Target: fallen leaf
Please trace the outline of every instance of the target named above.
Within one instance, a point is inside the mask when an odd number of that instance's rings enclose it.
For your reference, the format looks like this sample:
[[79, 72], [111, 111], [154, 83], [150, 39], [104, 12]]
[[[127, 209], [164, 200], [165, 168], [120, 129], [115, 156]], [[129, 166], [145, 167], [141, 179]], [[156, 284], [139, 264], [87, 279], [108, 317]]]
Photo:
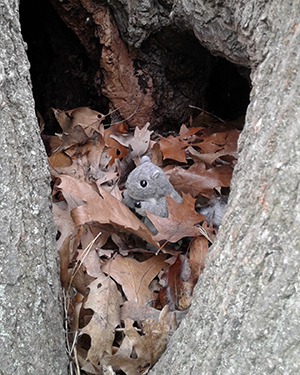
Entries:
[[96, 134], [100, 134], [103, 133], [103, 129], [102, 120], [106, 117], [98, 112], [90, 109], [86, 107], [80, 107], [70, 110], [66, 111], [62, 111], [58, 109], [53, 109], [54, 114], [62, 129], [62, 134], [57, 134], [57, 135], [61, 141], [61, 146], [57, 149], [55, 151], [65, 150], [75, 145], [84, 143], [85, 142]]
[[62, 143], [60, 147], [56, 150], [55, 151], [65, 150], [75, 145], [85, 143], [89, 138], [84, 131], [80, 125], [76, 125], [70, 134], [66, 134], [64, 133], [60, 135], [59, 133], [58, 135]]
[[188, 169], [184, 169], [178, 166], [172, 169], [169, 177], [170, 181], [176, 190], [191, 194], [194, 198], [201, 194], [209, 198], [215, 195], [214, 188], [219, 187], [229, 187], [230, 185], [232, 174], [232, 167], [229, 165], [223, 165], [215, 167], [208, 169], [206, 169], [205, 163], [201, 162], [197, 162]]
[[[150, 366], [153, 366], [158, 360], [164, 351], [166, 347], [169, 330], [169, 324], [170, 320], [169, 307], [165, 306], [162, 310], [159, 317], [159, 323], [151, 319], [148, 319], [142, 323], [143, 332], [146, 343], [146, 347], [152, 349], [149, 354], [149, 349], [147, 349], [150, 360]], [[139, 354], [136, 347], [135, 349], [139, 356]]]
[[64, 132], [68, 133], [72, 131], [72, 120], [68, 114], [64, 111], [58, 109], [52, 108], [54, 114], [56, 119], [58, 122], [63, 132]]
[[[167, 340], [169, 332], [169, 326], [170, 316], [168, 306], [165, 306], [161, 312], [159, 318], [159, 322], [149, 319], [148, 319], [142, 323], [142, 335], [139, 334], [133, 325], [134, 321], [130, 319], [126, 319], [124, 333], [127, 339], [126, 343], [128, 347], [127, 350], [118, 350], [116, 354], [112, 356], [107, 356], [102, 360], [106, 365], [117, 366], [121, 368], [127, 375], [138, 375], [142, 369], [143, 373], [147, 368], [152, 367], [157, 361], [166, 348]], [[130, 353], [134, 352], [137, 358], [131, 358]]]
[[128, 318], [132, 319], [134, 321], [142, 321], [150, 318], [157, 321], [159, 320], [160, 310], [154, 308], [149, 306], [142, 305], [136, 302], [132, 301], [125, 301], [122, 306], [121, 309], [120, 319], [124, 321]]
[[189, 247], [190, 253], [190, 261], [197, 263], [199, 267], [204, 268], [205, 260], [206, 255], [208, 251], [208, 242], [206, 238], [204, 237], [195, 237], [191, 242]]
[[44, 143], [47, 153], [48, 156], [51, 156], [55, 150], [59, 149], [61, 145], [61, 141], [58, 136], [53, 136], [49, 135], [41, 134], [42, 139]]
[[87, 203], [74, 208], [71, 212], [72, 217], [76, 226], [95, 221], [104, 224], [113, 224], [130, 232], [135, 234], [154, 246], [158, 248], [159, 244], [154, 239], [153, 235], [149, 230], [123, 203], [119, 201], [100, 186], [98, 188], [100, 192], [101, 196], [94, 190], [92, 186], [84, 182], [69, 176], [61, 175], [59, 178], [61, 182], [57, 187], [57, 189], [62, 191], [63, 195], [68, 194]]
[[[193, 108], [197, 109], [202, 111], [193, 119], [193, 125], [197, 127], [198, 126], [213, 127], [211, 126], [217, 125], [218, 127], [224, 124], [225, 122], [221, 119], [214, 115], [208, 112], [203, 110], [200, 108]], [[194, 107], [189, 106], [192, 108]]]
[[76, 155], [76, 157], [80, 156], [81, 157], [85, 157], [86, 159], [84, 162], [85, 167], [88, 172], [91, 173], [91, 170], [100, 169], [100, 159], [104, 151], [105, 147], [105, 143], [104, 138], [100, 135], [94, 139], [90, 140], [79, 148], [75, 149]]
[[[77, 240], [79, 242], [80, 240], [81, 249], [77, 249], [77, 260], [80, 260], [83, 264], [85, 268], [86, 273], [91, 276], [97, 278], [102, 274], [101, 269], [101, 262], [98, 253], [97, 249], [102, 247], [107, 241], [110, 235], [107, 231], [103, 229], [101, 225], [97, 223], [83, 225], [81, 229], [80, 236]], [[98, 238], [86, 254], [86, 250], [94, 240], [96, 237]]]
[[179, 138], [183, 141], [184, 141], [188, 144], [192, 143], [192, 142], [198, 138], [199, 137], [194, 134], [201, 132], [203, 129], [202, 127], [195, 127], [187, 128], [185, 124], [182, 124], [181, 129], [180, 127]]
[[96, 139], [89, 140], [84, 144], [80, 146], [77, 145], [65, 151], [73, 160], [73, 164], [71, 168], [67, 169], [61, 169], [62, 173], [79, 178], [87, 182], [93, 181], [100, 185], [105, 183], [108, 181], [117, 181], [118, 177], [118, 173], [115, 166], [108, 167], [110, 159], [106, 152], [105, 143], [104, 138], [100, 135], [95, 138]]
[[225, 150], [226, 153], [236, 152], [237, 146], [237, 142], [240, 132], [236, 129], [229, 130], [218, 132], [214, 132], [211, 134], [202, 134], [200, 138], [201, 138], [202, 142], [197, 144], [201, 149], [203, 153], [216, 152], [220, 150]]
[[178, 254], [176, 262], [169, 267], [162, 276], [163, 280], [167, 285], [162, 288], [159, 293], [159, 300], [162, 306], [169, 305], [170, 311], [179, 310], [184, 310], [188, 309], [191, 303], [192, 296], [194, 287], [197, 281], [199, 274], [195, 275], [195, 271], [190, 265], [190, 260], [185, 257]]
[[127, 154], [128, 150], [124, 146], [110, 136], [117, 134], [116, 133], [115, 128], [111, 126], [104, 131], [104, 137], [105, 143], [107, 147], [106, 151], [108, 155], [111, 159], [108, 164], [111, 165], [116, 161], [114, 160], [118, 159], [122, 160]]
[[180, 140], [176, 137], [170, 136], [167, 138], [160, 137], [160, 148], [163, 154], [164, 159], [170, 159], [175, 160], [182, 163], [187, 163], [186, 158], [185, 151], [183, 148], [184, 146], [180, 144]]
[[162, 287], [159, 293], [159, 300], [162, 306], [168, 305], [171, 311], [177, 310], [178, 306], [178, 294], [176, 294], [180, 292], [180, 287], [181, 282], [180, 278], [181, 268], [181, 259], [178, 253], [175, 263], [170, 266], [164, 273], [161, 277], [166, 285], [166, 286]]
[[68, 167], [72, 165], [72, 159], [67, 155], [63, 152], [58, 152], [53, 154], [49, 157], [48, 158], [49, 166], [55, 169], [63, 167]]
[[191, 267], [193, 270], [193, 274], [197, 282], [197, 280], [199, 275], [203, 272], [205, 264], [205, 259], [206, 255], [208, 252], [208, 242], [206, 238], [202, 236], [203, 237], [199, 237], [193, 238], [191, 242], [189, 247], [190, 253], [190, 258], [189, 263]]
[[149, 147], [150, 141], [150, 135], [154, 132], [148, 130], [150, 123], [147, 123], [144, 127], [140, 129], [141, 128], [136, 127], [134, 133], [134, 135], [130, 134], [112, 134], [110, 137], [114, 139], [124, 146], [132, 149], [132, 158], [135, 158], [140, 157], [145, 154]]
[[80, 107], [66, 111], [64, 111], [57, 109], [53, 109], [54, 114], [58, 122], [62, 129], [63, 133], [70, 134], [74, 131], [74, 128], [78, 125], [80, 125], [82, 129], [85, 133], [87, 137], [91, 136], [95, 130], [100, 133], [99, 126], [105, 116], [99, 112], [98, 112], [86, 107]]
[[167, 203], [169, 215], [166, 219], [155, 215], [146, 210], [148, 216], [158, 231], [158, 234], [154, 237], [157, 241], [166, 240], [173, 243], [178, 241], [184, 237], [196, 237], [200, 235], [199, 229], [194, 225], [206, 219], [205, 217], [195, 211], [195, 199], [188, 194], [183, 194], [183, 199], [182, 203], [178, 203], [167, 194]]
[[70, 275], [70, 281], [72, 285], [78, 292], [84, 296], [88, 295], [88, 285], [95, 279], [85, 273], [83, 267], [79, 267], [76, 271], [76, 273], [73, 273], [74, 269], [69, 269]]
[[155, 299], [154, 293], [150, 291], [148, 287], [153, 278], [155, 277], [162, 268], [166, 266], [165, 259], [166, 261], [166, 255], [155, 255], [145, 261], [141, 262], [129, 257], [122, 257], [121, 255], [117, 255], [114, 259], [110, 260], [102, 267], [102, 271], [112, 277], [121, 285], [128, 300], [136, 302], [142, 305], [146, 305], [150, 302]]
[[166, 138], [160, 136], [160, 147], [164, 157], [164, 159], [170, 159], [178, 161], [182, 163], [187, 163], [186, 158], [185, 149], [193, 143], [198, 137], [195, 136], [195, 133], [199, 132], [202, 128], [192, 128], [188, 129], [185, 125], [182, 125], [180, 131], [180, 135], [175, 137], [171, 135]]
[[77, 125], [80, 125], [83, 129], [88, 137], [91, 137], [95, 130], [99, 133], [101, 133], [100, 125], [105, 117], [104, 115], [99, 112], [98, 112], [87, 107], [79, 107], [74, 109], [66, 111], [66, 114], [70, 117], [72, 122], [71, 126], [73, 127]]
[[67, 289], [69, 285], [70, 275], [68, 271], [68, 268], [70, 260], [70, 235], [65, 238], [65, 239], [62, 245], [59, 249], [58, 252], [59, 253], [60, 275], [61, 282], [64, 289], [67, 290]]
[[120, 324], [120, 306], [122, 302], [122, 298], [120, 293], [117, 289], [115, 282], [109, 277], [101, 276], [88, 285], [90, 292], [87, 300], [84, 304], [84, 309], [91, 309], [94, 311], [94, 315], [90, 321], [81, 331], [80, 335], [86, 334], [90, 336], [91, 340], [91, 346], [88, 352], [87, 359], [88, 360], [95, 365], [97, 365], [105, 353], [112, 354], [112, 346], [114, 339], [116, 326]]
[[209, 166], [212, 166], [216, 160], [216, 159], [220, 158], [224, 159], [224, 155], [230, 157], [230, 164], [234, 164], [238, 157], [238, 156], [237, 152], [230, 152], [226, 149], [225, 148], [220, 151], [219, 151], [212, 153], [201, 153], [197, 151], [192, 147], [187, 147], [187, 152], [191, 155], [194, 162], [203, 162]]
[[60, 236], [57, 242], [57, 250], [58, 248], [59, 250], [66, 238], [75, 233], [75, 225], [72, 219], [70, 214], [70, 210], [65, 203], [66, 202], [56, 202], [55, 204], [54, 202], [52, 209], [53, 209], [53, 213], [54, 221], [57, 227], [57, 229], [60, 233]]
[[156, 165], [160, 167], [164, 166], [163, 165], [163, 155], [160, 148], [160, 144], [157, 142], [155, 142], [152, 147], [151, 152], [152, 150], [151, 162]]

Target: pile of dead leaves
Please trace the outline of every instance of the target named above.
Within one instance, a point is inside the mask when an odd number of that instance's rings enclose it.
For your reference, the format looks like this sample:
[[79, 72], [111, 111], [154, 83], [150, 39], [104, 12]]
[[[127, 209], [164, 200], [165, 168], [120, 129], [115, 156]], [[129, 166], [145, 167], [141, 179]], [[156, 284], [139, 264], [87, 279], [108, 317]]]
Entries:
[[[170, 134], [164, 137], [149, 130], [149, 124], [129, 132], [125, 123], [104, 126], [105, 116], [86, 107], [67, 111], [53, 110], [63, 132], [54, 136], [43, 136], [47, 150], [53, 185], [53, 212], [58, 231], [57, 244], [60, 258], [61, 278], [65, 293], [66, 329], [68, 333], [68, 348], [75, 374], [102, 374], [105, 367], [110, 366], [110, 373], [134, 375], [142, 373], [155, 363], [164, 350], [168, 337], [189, 307], [194, 286], [204, 266], [204, 259], [216, 231], [205, 221], [200, 228], [199, 222], [203, 222], [204, 217], [195, 211], [195, 204], [203, 204], [223, 189], [228, 191], [233, 168], [236, 161], [236, 147], [239, 131], [209, 118], [203, 113], [191, 122], [189, 127], [182, 125], [179, 134]], [[161, 218], [149, 213], [151, 220], [159, 231], [155, 237], [142, 222], [122, 202], [121, 194], [127, 176], [145, 153], [151, 157], [152, 162], [164, 169], [173, 185], [183, 196], [182, 204], [168, 199], [169, 218]], [[157, 253], [146, 250], [146, 242], [159, 249]]]

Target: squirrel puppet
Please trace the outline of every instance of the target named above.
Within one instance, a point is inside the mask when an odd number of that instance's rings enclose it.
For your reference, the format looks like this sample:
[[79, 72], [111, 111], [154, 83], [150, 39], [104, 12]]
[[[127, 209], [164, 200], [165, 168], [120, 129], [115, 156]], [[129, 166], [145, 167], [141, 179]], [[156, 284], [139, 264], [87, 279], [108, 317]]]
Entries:
[[[125, 185], [126, 190], [123, 193], [123, 203], [127, 206], [132, 209], [138, 214], [143, 217], [142, 220], [147, 227], [155, 234], [157, 234], [157, 230], [147, 216], [145, 209], [146, 210], [160, 217], [168, 217], [168, 211], [166, 197], [167, 194], [178, 203], [182, 203], [182, 198], [173, 187], [163, 170], [151, 162], [149, 156], [143, 156], [141, 159], [140, 165], [132, 171], [129, 175]], [[213, 222], [214, 227], [218, 227], [220, 226], [225, 207], [227, 203], [227, 199], [221, 198], [223, 199], [214, 198], [209, 205], [196, 209], [199, 213], [205, 216], [208, 222]]]

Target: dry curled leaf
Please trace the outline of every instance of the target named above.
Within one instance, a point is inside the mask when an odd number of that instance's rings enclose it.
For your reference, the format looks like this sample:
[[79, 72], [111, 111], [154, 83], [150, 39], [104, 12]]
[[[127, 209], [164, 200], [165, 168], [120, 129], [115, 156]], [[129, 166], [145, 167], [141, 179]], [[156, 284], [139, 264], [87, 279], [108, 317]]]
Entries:
[[77, 125], [79, 125], [85, 133], [87, 137], [91, 136], [95, 130], [99, 132], [99, 126], [101, 122], [105, 116], [99, 112], [98, 112], [87, 107], [80, 107], [66, 111], [62, 111], [58, 109], [53, 109], [54, 114], [62, 129], [63, 133], [67, 134], [71, 134], [74, 130]]
[[50, 167], [55, 169], [65, 167], [70, 167], [72, 164], [72, 159], [67, 155], [63, 152], [59, 152], [52, 154], [49, 158], [48, 156], [48, 160]]
[[[136, 327], [133, 326], [134, 321], [130, 319], [125, 319], [125, 326], [124, 333], [126, 336], [123, 342], [126, 342], [126, 350], [121, 346], [115, 355], [111, 356], [107, 356], [102, 360], [106, 365], [117, 366], [123, 370], [128, 375], [139, 375], [141, 370], [145, 371], [147, 368], [152, 367], [162, 354], [166, 347], [168, 334], [169, 334], [169, 326], [170, 316], [168, 306], [165, 306], [161, 312], [159, 318], [159, 322], [151, 319], [148, 319], [142, 323], [142, 332], [141, 336], [137, 331]], [[132, 352], [134, 352], [136, 358], [132, 357]]]
[[[188, 309], [191, 303], [192, 293], [199, 274], [195, 275], [195, 272], [199, 272], [197, 267], [193, 268], [190, 264], [190, 260], [185, 257], [178, 254], [176, 262], [167, 269], [162, 276], [162, 279], [165, 285], [160, 291], [159, 294], [159, 301], [162, 306], [169, 305], [170, 311], [179, 310], [184, 310]], [[207, 244], [207, 241], [204, 237], [203, 237]]]
[[203, 153], [218, 152], [222, 150], [228, 153], [236, 152], [237, 146], [237, 142], [240, 132], [236, 129], [232, 129], [226, 130], [206, 134], [202, 134], [200, 138], [201, 138], [202, 142], [197, 144], [201, 149]]
[[90, 336], [91, 340], [91, 346], [88, 352], [87, 359], [96, 366], [98, 363], [105, 353], [112, 354], [112, 346], [115, 334], [114, 333], [116, 326], [120, 324], [120, 307], [122, 300], [121, 294], [117, 289], [115, 282], [109, 277], [102, 275], [92, 282], [88, 287], [90, 290], [87, 301], [84, 304], [84, 308], [93, 310], [94, 314], [91, 320], [81, 331], [81, 335], [86, 334]]
[[160, 310], [154, 308], [149, 306], [142, 305], [133, 301], [125, 301], [122, 306], [121, 309], [121, 314], [120, 318], [124, 321], [127, 317], [135, 321], [142, 321], [147, 319], [150, 318], [157, 321], [159, 320]]
[[84, 143], [89, 139], [95, 134], [99, 134], [103, 133], [103, 129], [102, 120], [106, 117], [98, 112], [90, 109], [86, 107], [80, 107], [70, 110], [66, 111], [62, 111], [58, 109], [53, 109], [54, 114], [58, 122], [62, 129], [62, 133], [56, 135], [61, 141], [61, 145], [54, 151], [65, 150], [75, 145]]
[[134, 133], [134, 135], [130, 134], [114, 134], [110, 137], [117, 141], [124, 146], [128, 148], [131, 147], [132, 151], [132, 158], [140, 157], [141, 156], [145, 154], [149, 147], [150, 141], [150, 135], [151, 135], [153, 131], [149, 131], [148, 129], [151, 123], [147, 123], [144, 127], [140, 129], [141, 128], [136, 127]]
[[159, 244], [154, 239], [152, 234], [146, 226], [121, 202], [104, 189], [99, 187], [100, 195], [95, 191], [92, 186], [84, 182], [69, 176], [62, 175], [59, 178], [61, 182], [57, 187], [63, 194], [67, 193], [75, 197], [80, 199], [86, 203], [75, 208], [71, 211], [72, 217], [76, 226], [95, 221], [104, 224], [113, 224], [130, 232], [135, 234], [154, 246], [158, 248]]
[[53, 204], [53, 215], [55, 223], [57, 227], [57, 229], [60, 233], [60, 237], [57, 241], [57, 248], [60, 249], [65, 239], [71, 235], [74, 234], [75, 229], [75, 225], [71, 217], [70, 212], [70, 211], [65, 203], [66, 202], [57, 202]]
[[108, 127], [110, 128], [105, 129], [104, 133], [104, 137], [105, 143], [107, 147], [106, 151], [108, 156], [111, 158], [108, 165], [112, 165], [115, 161], [117, 159], [118, 159], [122, 160], [127, 154], [127, 149], [120, 143], [116, 140], [112, 138], [112, 135], [119, 134], [117, 133], [116, 132], [116, 127], [112, 126]]

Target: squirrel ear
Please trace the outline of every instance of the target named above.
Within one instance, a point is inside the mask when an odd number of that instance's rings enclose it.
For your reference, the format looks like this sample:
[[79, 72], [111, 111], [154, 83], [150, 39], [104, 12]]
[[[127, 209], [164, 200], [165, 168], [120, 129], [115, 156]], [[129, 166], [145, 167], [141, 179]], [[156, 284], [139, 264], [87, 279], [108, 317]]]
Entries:
[[152, 175], [152, 179], [155, 179], [159, 177], [160, 173], [160, 171], [159, 170], [155, 170], [153, 174]]
[[147, 156], [143, 156], [140, 161], [140, 164], [145, 164], [143, 163], [150, 162], [151, 161], [149, 157]]

